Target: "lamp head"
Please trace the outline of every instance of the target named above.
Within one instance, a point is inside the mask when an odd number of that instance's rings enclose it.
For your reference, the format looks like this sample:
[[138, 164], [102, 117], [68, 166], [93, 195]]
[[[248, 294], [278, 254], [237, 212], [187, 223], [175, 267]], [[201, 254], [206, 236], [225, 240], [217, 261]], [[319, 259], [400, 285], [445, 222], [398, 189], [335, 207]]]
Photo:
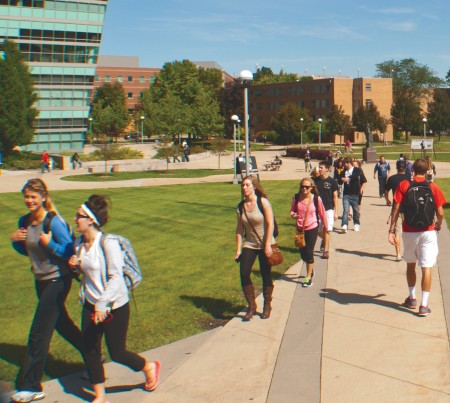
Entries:
[[244, 81], [252, 81], [253, 79], [253, 74], [248, 70], [244, 70], [239, 73], [239, 78]]
[[236, 115], [232, 115], [231, 120], [236, 121], [234, 122], [238, 122], [239, 121], [239, 117]]

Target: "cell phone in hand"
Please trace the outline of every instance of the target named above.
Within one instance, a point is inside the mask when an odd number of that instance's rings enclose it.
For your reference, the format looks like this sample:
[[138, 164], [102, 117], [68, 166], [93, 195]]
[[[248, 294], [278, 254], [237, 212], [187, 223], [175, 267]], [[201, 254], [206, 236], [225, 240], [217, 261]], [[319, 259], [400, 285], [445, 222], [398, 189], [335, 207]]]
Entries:
[[235, 259], [235, 262], [238, 263], [240, 262], [241, 256], [240, 254], [239, 257]]

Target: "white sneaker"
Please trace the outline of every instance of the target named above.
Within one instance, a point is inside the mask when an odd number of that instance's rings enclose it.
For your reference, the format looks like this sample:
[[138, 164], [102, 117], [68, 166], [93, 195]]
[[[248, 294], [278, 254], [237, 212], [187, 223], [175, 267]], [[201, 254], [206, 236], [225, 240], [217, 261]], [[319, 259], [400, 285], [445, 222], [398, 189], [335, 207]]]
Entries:
[[348, 228], [348, 226], [346, 225], [342, 225], [341, 230], [342, 228], [343, 233], [346, 233]]
[[43, 399], [46, 397], [46, 393], [44, 392], [24, 391], [20, 391], [15, 394], [11, 397], [11, 401], [13, 402], [26, 403], [34, 401]]
[[359, 232], [360, 230], [360, 225], [359, 224], [355, 224], [354, 229], [355, 232]]

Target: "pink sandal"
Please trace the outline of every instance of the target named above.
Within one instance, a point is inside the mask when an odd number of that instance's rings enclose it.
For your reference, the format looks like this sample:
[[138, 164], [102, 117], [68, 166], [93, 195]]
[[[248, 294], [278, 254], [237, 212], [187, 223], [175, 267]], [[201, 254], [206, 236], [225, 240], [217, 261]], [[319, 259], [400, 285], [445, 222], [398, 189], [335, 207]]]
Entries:
[[[154, 363], [155, 368], [154, 371], [154, 376], [152, 380], [151, 381], [147, 381], [144, 386], [144, 390], [149, 391], [154, 391], [158, 385], [159, 381], [160, 370], [161, 366], [160, 362], [157, 360], [155, 360]], [[152, 385], [153, 383], [153, 386], [149, 386]]]

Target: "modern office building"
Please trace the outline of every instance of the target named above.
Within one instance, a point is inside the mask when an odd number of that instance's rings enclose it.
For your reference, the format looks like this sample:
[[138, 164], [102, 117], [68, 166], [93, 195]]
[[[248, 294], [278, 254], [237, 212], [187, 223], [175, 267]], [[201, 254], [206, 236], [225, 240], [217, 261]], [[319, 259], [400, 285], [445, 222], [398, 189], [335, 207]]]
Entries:
[[39, 99], [37, 106], [40, 112], [35, 124], [35, 135], [33, 143], [23, 148], [29, 150], [48, 150], [81, 149], [84, 143], [90, 106], [89, 105], [99, 50], [101, 42], [103, 26], [108, 0], [0, 0], [0, 41], [7, 39], [15, 41], [26, 58], [35, 81]]
[[[320, 77], [311, 79], [292, 82], [258, 85], [251, 85], [249, 93], [249, 106], [252, 129], [256, 132], [271, 130], [271, 119], [275, 116], [282, 105], [289, 102], [293, 103], [303, 109], [308, 110], [310, 116], [315, 120], [326, 117], [334, 105], [342, 106], [344, 112], [352, 118], [354, 114], [360, 106], [376, 105], [381, 115], [389, 119], [393, 100], [392, 85], [392, 78], [361, 78], [339, 77]], [[383, 135], [388, 142], [393, 140], [393, 127], [389, 123], [387, 129]], [[356, 132], [352, 141], [357, 142], [365, 142], [365, 134]]]

